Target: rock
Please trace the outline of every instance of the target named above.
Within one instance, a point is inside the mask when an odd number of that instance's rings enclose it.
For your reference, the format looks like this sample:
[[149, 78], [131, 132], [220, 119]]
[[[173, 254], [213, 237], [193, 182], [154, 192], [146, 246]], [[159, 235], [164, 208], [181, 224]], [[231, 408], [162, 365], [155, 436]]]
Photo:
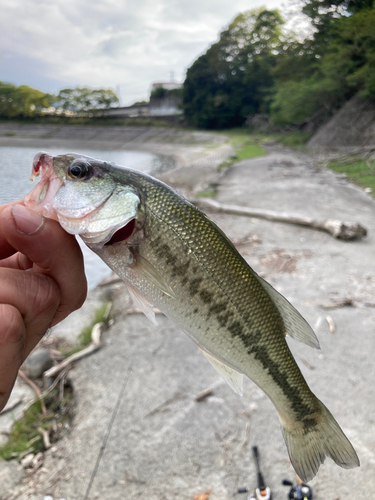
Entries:
[[17, 485], [19, 485], [25, 474], [23, 467], [15, 461], [10, 461], [8, 462], [0, 460], [0, 500], [4, 500], [8, 497], [9, 493], [14, 490]]
[[36, 379], [42, 376], [45, 371], [52, 366], [53, 362], [50, 355], [49, 350], [42, 348], [35, 351], [28, 357], [24, 363], [22, 368], [27, 377], [31, 379]]

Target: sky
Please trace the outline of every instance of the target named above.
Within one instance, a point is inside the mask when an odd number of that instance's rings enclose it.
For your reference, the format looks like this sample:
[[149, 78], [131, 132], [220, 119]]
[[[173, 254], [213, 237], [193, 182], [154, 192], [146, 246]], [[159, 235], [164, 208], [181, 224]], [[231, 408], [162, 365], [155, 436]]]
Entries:
[[238, 13], [263, 6], [282, 9], [282, 0], [99, 0], [0, 0], [0, 81], [21, 85], [25, 84], [45, 92], [56, 93], [62, 88], [81, 86], [96, 88], [110, 88], [119, 93], [122, 105], [129, 105], [136, 101], [148, 99], [152, 83], [170, 81], [173, 75], [175, 81], [183, 82], [187, 70], [198, 56], [205, 52], [209, 46], [217, 40], [220, 33]]

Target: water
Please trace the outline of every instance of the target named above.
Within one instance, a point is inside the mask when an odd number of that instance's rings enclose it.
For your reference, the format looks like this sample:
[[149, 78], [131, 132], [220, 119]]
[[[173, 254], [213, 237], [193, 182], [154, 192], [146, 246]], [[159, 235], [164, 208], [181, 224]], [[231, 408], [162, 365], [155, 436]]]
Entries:
[[[33, 158], [38, 151], [34, 148], [24, 147], [0, 147], [0, 204], [8, 203], [22, 198], [32, 189], [33, 185], [29, 180], [31, 172]], [[79, 153], [113, 162], [149, 173], [155, 174], [170, 169], [173, 165], [173, 161], [170, 157], [156, 156], [151, 154], [132, 151], [106, 151], [98, 150], [80, 149]], [[86, 272], [89, 288], [95, 287], [110, 271], [106, 264], [83, 244], [79, 237], [78, 239], [84, 255]], [[67, 153], [66, 149], [52, 148], [48, 148], [48, 152], [54, 155]]]

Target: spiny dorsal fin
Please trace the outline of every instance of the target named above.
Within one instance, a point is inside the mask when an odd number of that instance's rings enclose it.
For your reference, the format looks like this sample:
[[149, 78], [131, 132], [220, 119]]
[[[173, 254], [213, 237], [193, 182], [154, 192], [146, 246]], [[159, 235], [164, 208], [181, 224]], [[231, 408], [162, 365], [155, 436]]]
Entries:
[[211, 364], [223, 378], [234, 391], [241, 396], [243, 395], [243, 374], [242, 374], [220, 361], [216, 358], [207, 352], [200, 348], [200, 349], [203, 354]]
[[319, 342], [314, 332], [310, 326], [297, 310], [291, 305], [287, 299], [278, 292], [267, 282], [259, 276], [257, 274], [257, 277], [264, 288], [270, 296], [280, 313], [282, 317], [285, 327], [286, 335], [291, 337], [313, 348], [320, 349]]

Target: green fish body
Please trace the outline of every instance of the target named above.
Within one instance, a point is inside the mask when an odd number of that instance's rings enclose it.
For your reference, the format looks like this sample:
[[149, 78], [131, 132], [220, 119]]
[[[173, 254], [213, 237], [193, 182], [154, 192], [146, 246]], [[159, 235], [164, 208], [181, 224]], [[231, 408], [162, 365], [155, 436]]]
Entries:
[[79, 155], [72, 154], [53, 157], [40, 153], [34, 162], [33, 174], [37, 175], [42, 169], [42, 182], [25, 198], [29, 206], [57, 219], [68, 232], [79, 234], [89, 247], [96, 253], [125, 281], [136, 304], [153, 320], [153, 306], [157, 307], [182, 328], [235, 391], [242, 395], [242, 380], [244, 375], [254, 381], [271, 399], [278, 412], [284, 437], [292, 464], [301, 479], [307, 481], [315, 476], [321, 463], [329, 455], [340, 467], [351, 468], [360, 465], [356, 452], [329, 411], [310, 390], [293, 357], [285, 340], [286, 334], [313, 347], [320, 347], [314, 333], [290, 303], [252, 270], [225, 235], [212, 220], [165, 184], [143, 173]]

